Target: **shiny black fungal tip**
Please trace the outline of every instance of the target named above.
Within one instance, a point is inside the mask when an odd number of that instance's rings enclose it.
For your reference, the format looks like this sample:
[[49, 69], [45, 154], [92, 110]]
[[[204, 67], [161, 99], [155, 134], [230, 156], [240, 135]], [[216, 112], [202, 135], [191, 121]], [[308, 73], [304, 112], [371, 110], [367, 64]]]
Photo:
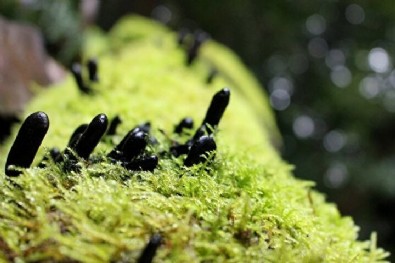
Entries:
[[217, 76], [218, 72], [216, 69], [211, 69], [207, 77], [206, 82], [207, 84], [211, 84], [216, 76]]
[[162, 238], [160, 234], [154, 234], [150, 239], [148, 243], [145, 247], [140, 256], [137, 262], [140, 263], [151, 263], [156, 254], [157, 249], [158, 249], [162, 242]]
[[111, 120], [107, 133], [107, 135], [115, 135], [116, 133], [117, 127], [122, 123], [122, 119], [118, 116], [116, 116]]
[[114, 149], [106, 156], [109, 157], [110, 159], [117, 160], [122, 160], [122, 154], [123, 156], [122, 150], [125, 144], [129, 137], [134, 131], [134, 129], [133, 129], [127, 133], [123, 138], [119, 144], [114, 147]]
[[230, 99], [230, 91], [228, 88], [224, 88], [215, 94], [213, 97], [202, 124], [208, 128], [207, 131], [210, 135], [212, 133], [212, 129], [210, 128], [216, 128], [220, 121], [229, 103]]
[[68, 147], [74, 149], [78, 141], [87, 128], [88, 126], [88, 124], [81, 124], [76, 128], [72, 134], [68, 143]]
[[135, 159], [130, 162], [126, 163], [125, 164], [125, 168], [132, 171], [148, 171], [153, 172], [156, 168], [158, 164], [159, 160], [157, 156], [155, 155], [150, 155], [152, 156], [147, 156], [140, 158]]
[[185, 160], [184, 161], [184, 165], [188, 167], [204, 162], [206, 160], [207, 154], [216, 150], [217, 148], [216, 144], [213, 138], [209, 136], [203, 136], [193, 143]]
[[197, 31], [194, 35], [194, 38], [193, 42], [188, 51], [187, 58], [187, 64], [188, 66], [192, 64], [196, 57], [198, 56], [199, 50], [201, 46], [208, 38], [208, 37], [207, 33], [201, 31]]
[[129, 161], [134, 158], [143, 153], [147, 145], [148, 139], [148, 138], [147, 134], [142, 131], [138, 131], [136, 132], [132, 132], [128, 137], [121, 150], [122, 154], [122, 158], [126, 160], [124, 161]]
[[148, 120], [147, 122], [137, 125], [136, 127], [131, 130], [134, 132], [139, 131], [143, 131], [145, 133], [149, 134], [151, 130], [151, 124]]
[[25, 168], [29, 168], [48, 130], [49, 126], [49, 120], [47, 115], [43, 112], [35, 112], [27, 117], [23, 123], [19, 130], [16, 138], [12, 146], [8, 155], [5, 167], [5, 172], [7, 176], [18, 176], [20, 173], [20, 171], [12, 169], [11, 166]]
[[94, 149], [98, 144], [100, 140], [107, 130], [108, 122], [107, 116], [104, 114], [98, 114], [89, 124], [85, 131], [81, 135], [75, 145], [74, 149], [76, 154], [82, 158], [86, 160], [88, 159], [90, 154], [92, 153]]
[[181, 134], [182, 133], [184, 129], [192, 129], [194, 125], [194, 122], [192, 118], [186, 117], [185, 119], [184, 117], [176, 127], [175, 126], [174, 133], [179, 134]]
[[89, 94], [93, 91], [91, 89], [84, 84], [82, 73], [82, 68], [80, 64], [78, 63], [74, 63], [71, 68], [71, 71], [73, 75], [77, 85], [80, 91], [85, 94]]
[[129, 162], [131, 159], [136, 157], [142, 153], [147, 146], [148, 136], [144, 131], [139, 128], [134, 128], [127, 133], [127, 134], [121, 141], [107, 156], [111, 159], [118, 161]]
[[134, 128], [131, 130], [134, 132], [141, 131], [150, 136], [148, 136], [148, 140], [149, 144], [154, 145], [158, 144], [158, 140], [154, 137], [150, 135], [151, 129], [151, 124], [149, 121], [138, 125]]
[[97, 60], [92, 58], [93, 59], [89, 59], [87, 63], [88, 72], [89, 76], [89, 80], [93, 82], [97, 82], [99, 81], [98, 74], [98, 65]]

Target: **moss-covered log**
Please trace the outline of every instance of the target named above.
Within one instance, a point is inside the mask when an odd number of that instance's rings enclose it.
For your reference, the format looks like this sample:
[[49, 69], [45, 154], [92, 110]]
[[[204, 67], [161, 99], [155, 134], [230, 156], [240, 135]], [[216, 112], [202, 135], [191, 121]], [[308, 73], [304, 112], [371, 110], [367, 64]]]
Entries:
[[[326, 202], [323, 196], [312, 189], [315, 183], [296, 179], [292, 175], [292, 167], [282, 161], [273, 144], [279, 144], [279, 137], [266, 97], [255, 80], [228, 49], [210, 40], [197, 44], [201, 33], [181, 37], [156, 23], [137, 17], [123, 19], [106, 37], [96, 30], [88, 34], [86, 51], [87, 57], [98, 56], [97, 79], [88, 76], [88, 68], [82, 65], [78, 89], [72, 74], [64, 84], [42, 92], [28, 107], [26, 116], [33, 112], [42, 111], [48, 115], [50, 126], [32, 166], [28, 169], [11, 166], [6, 169], [20, 171], [21, 175], [12, 177], [1, 171], [0, 220], [0, 260], [23, 262], [183, 262], [382, 262], [387, 254], [376, 246], [375, 234], [369, 241], [357, 241], [358, 228], [349, 217], [342, 217], [335, 206]], [[1, 166], [5, 165], [14, 137], [1, 152]], [[115, 121], [110, 132], [103, 135], [107, 122]], [[184, 117], [188, 117], [184, 128], [174, 129]], [[220, 96], [227, 96], [228, 103]]]

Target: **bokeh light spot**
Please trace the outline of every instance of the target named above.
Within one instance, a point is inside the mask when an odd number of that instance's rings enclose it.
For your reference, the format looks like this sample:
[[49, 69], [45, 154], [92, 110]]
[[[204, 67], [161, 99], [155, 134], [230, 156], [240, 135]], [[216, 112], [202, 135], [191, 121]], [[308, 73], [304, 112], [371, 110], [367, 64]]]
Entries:
[[314, 35], [319, 35], [325, 32], [326, 28], [326, 21], [324, 17], [318, 14], [314, 14], [307, 18], [306, 23], [306, 27], [309, 32]]
[[362, 96], [368, 99], [371, 99], [375, 97], [379, 94], [380, 90], [380, 80], [375, 77], [364, 77], [366, 78], [362, 79], [359, 85], [359, 90]]
[[272, 92], [279, 89], [284, 90], [290, 95], [292, 95], [294, 90], [294, 86], [292, 81], [288, 78], [286, 77], [274, 77], [269, 83], [269, 90]]
[[362, 24], [365, 19], [365, 13], [363, 8], [359, 5], [355, 4], [348, 5], [345, 11], [345, 16], [348, 22], [354, 25]]
[[151, 14], [153, 18], [165, 24], [169, 23], [171, 21], [172, 17], [172, 13], [170, 10], [170, 9], [163, 5], [158, 5], [158, 6], [154, 8]]
[[270, 102], [273, 108], [279, 111], [285, 110], [285, 109], [289, 107], [291, 101], [290, 96], [290, 95], [286, 90], [280, 89], [275, 89], [270, 95]]
[[312, 118], [308, 116], [304, 115], [301, 115], [296, 118], [293, 123], [293, 130], [296, 135], [300, 138], [306, 138], [310, 137], [314, 134], [315, 128], [315, 124]]
[[346, 67], [344, 66], [336, 66], [332, 71], [330, 77], [333, 83], [338, 87], [342, 88], [346, 87], [351, 83], [352, 79], [352, 74], [350, 70]]
[[346, 143], [346, 137], [344, 133], [342, 131], [338, 130], [333, 130], [331, 131], [325, 135], [323, 142], [324, 147], [328, 152], [332, 152], [332, 153], [340, 151], [345, 145]]
[[327, 187], [332, 188], [339, 188], [343, 186], [344, 186], [347, 181], [349, 176], [347, 167], [342, 163], [340, 162], [335, 162], [330, 165], [330, 166], [324, 176], [324, 181]]
[[368, 59], [370, 68], [374, 71], [378, 73], [384, 73], [390, 70], [391, 65], [390, 58], [386, 50], [382, 48], [374, 48], [369, 52]]

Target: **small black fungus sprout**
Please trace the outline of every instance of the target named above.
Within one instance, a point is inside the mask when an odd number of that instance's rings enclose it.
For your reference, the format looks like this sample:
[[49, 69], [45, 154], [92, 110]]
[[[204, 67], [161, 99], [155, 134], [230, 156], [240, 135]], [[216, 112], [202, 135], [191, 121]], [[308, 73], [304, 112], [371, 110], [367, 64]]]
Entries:
[[140, 263], [151, 263], [156, 254], [157, 249], [158, 249], [162, 242], [162, 238], [160, 234], [154, 234], [150, 239], [148, 243], [145, 247], [140, 256], [137, 262]]
[[94, 149], [97, 146], [107, 129], [108, 121], [106, 114], [99, 114], [93, 119], [81, 135], [80, 135], [78, 140], [75, 144], [74, 149], [77, 155], [82, 158], [87, 160]]
[[117, 146], [107, 155], [109, 159], [115, 162], [121, 162], [122, 166], [131, 171], [154, 171], [158, 165], [159, 161], [158, 157], [155, 155], [146, 156], [144, 153], [149, 143], [158, 143], [150, 135], [151, 126], [150, 122], [146, 122], [137, 126], [130, 130]]
[[187, 60], [186, 62], [188, 66], [190, 66], [196, 58], [198, 56], [199, 50], [201, 46], [208, 38], [208, 34], [202, 31], [198, 31], [196, 32], [195, 32], [193, 41], [187, 52]]
[[128, 133], [122, 140], [108, 155], [108, 157], [116, 161], [128, 162], [142, 153], [147, 145], [147, 134], [141, 130], [135, 128], [128, 132]]
[[107, 132], [107, 135], [115, 135], [116, 133], [117, 128], [122, 122], [122, 120], [118, 115], [116, 116], [111, 120], [110, 125]]
[[12, 168], [14, 167], [29, 168], [48, 130], [49, 126], [49, 120], [47, 115], [43, 112], [36, 112], [27, 117], [20, 128], [16, 138], [12, 146], [8, 155], [5, 167], [5, 172], [7, 176], [18, 176], [21, 172]]
[[193, 119], [189, 117], [186, 117], [185, 119], [184, 117], [176, 127], [175, 126], [174, 133], [179, 134], [181, 134], [182, 133], [184, 129], [192, 129], [194, 125]]
[[87, 63], [88, 72], [89, 76], [89, 80], [93, 82], [97, 82], [99, 81], [98, 74], [98, 65], [97, 60], [92, 58], [93, 59], [89, 59]]
[[122, 158], [126, 161], [130, 161], [134, 158], [141, 154], [143, 152], [147, 145], [147, 137], [148, 137], [146, 133], [140, 130], [137, 130], [128, 135], [128, 136], [121, 150], [122, 156]]
[[78, 126], [72, 134], [69, 140], [68, 147], [74, 149], [78, 141], [88, 126], [88, 124], [80, 124], [82, 125]]
[[156, 155], [152, 155], [150, 156], [145, 156], [141, 158], [134, 159], [134, 160], [130, 162], [125, 164], [125, 168], [131, 171], [148, 171], [153, 172], [157, 166], [159, 161], [158, 157]]
[[206, 133], [210, 135], [217, 127], [229, 103], [230, 99], [230, 91], [227, 87], [218, 92], [214, 95], [211, 102], [201, 126], [197, 130], [194, 135], [193, 140], [197, 140]]
[[185, 160], [184, 163], [185, 166], [189, 167], [193, 165], [201, 163], [205, 161], [209, 153], [210, 153], [216, 150], [217, 148], [216, 144], [214, 140], [211, 136], [201, 136], [198, 140], [193, 143]]
[[[188, 167], [205, 161], [209, 153], [215, 151], [217, 147], [213, 137], [211, 136], [218, 125], [230, 101], [230, 91], [228, 88], [224, 88], [214, 95], [201, 125], [196, 131], [193, 137], [184, 144], [174, 141], [173, 140], [172, 145], [170, 148], [170, 152], [173, 156], [177, 157], [186, 154], [188, 155], [184, 161], [184, 165]], [[192, 127], [193, 123], [192, 119], [188, 118], [184, 118], [176, 127], [174, 131], [176, 133], [181, 133], [184, 127]]]
[[73, 75], [77, 85], [78, 89], [84, 94], [88, 94], [92, 93], [92, 89], [85, 85], [82, 74], [82, 68], [80, 64], [78, 63], [74, 63], [71, 68], [71, 71]]
[[[206, 126], [208, 129], [217, 127], [222, 117], [225, 110], [229, 103], [230, 99], [230, 91], [228, 88], [224, 88], [215, 94], [212, 99], [211, 103], [206, 113], [206, 115], [203, 121], [202, 126]], [[208, 133], [212, 133], [208, 130], [207, 131]]]
[[[77, 86], [81, 93], [86, 94], [92, 94], [93, 90], [85, 83], [83, 76], [83, 69], [80, 63], [74, 63], [71, 68], [71, 71], [73, 75], [76, 82]], [[99, 81], [98, 72], [98, 63], [96, 59], [89, 59], [87, 63], [87, 65], [89, 81], [93, 82], [97, 82]]]

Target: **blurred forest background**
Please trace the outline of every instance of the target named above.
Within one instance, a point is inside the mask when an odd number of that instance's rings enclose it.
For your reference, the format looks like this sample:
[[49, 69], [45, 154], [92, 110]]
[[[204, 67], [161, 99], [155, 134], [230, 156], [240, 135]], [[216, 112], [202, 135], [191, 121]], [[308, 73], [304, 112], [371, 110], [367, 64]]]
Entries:
[[[295, 173], [298, 177], [315, 181], [319, 190], [326, 193], [329, 201], [336, 203], [343, 214], [352, 216], [361, 229], [360, 238], [367, 239], [373, 230], [379, 233], [379, 245], [392, 252], [391, 260], [395, 260], [395, 64], [395, 2], [391, 0], [374, 1], [362, 0], [318, 0], [314, 1], [296, 0], [162, 0], [113, 0], [109, 1], [87, 0], [72, 1], [64, 0], [0, 0], [0, 15], [9, 20], [33, 24], [42, 32], [46, 51], [66, 68], [75, 60], [79, 60], [83, 33], [87, 25], [94, 23], [107, 31], [122, 16], [131, 12], [155, 18], [176, 30], [187, 28], [192, 31], [203, 28], [212, 38], [225, 44], [234, 50], [257, 76], [269, 95], [284, 141], [281, 151], [284, 158], [295, 166]], [[7, 125], [17, 121], [16, 110], [8, 110], [0, 105], [0, 137], [7, 133]], [[4, 82], [0, 84], [0, 91], [3, 98], [7, 87]], [[49, 77], [48, 82], [56, 81], [57, 77]], [[5, 74], [5, 69], [0, 67], [0, 74]]]

